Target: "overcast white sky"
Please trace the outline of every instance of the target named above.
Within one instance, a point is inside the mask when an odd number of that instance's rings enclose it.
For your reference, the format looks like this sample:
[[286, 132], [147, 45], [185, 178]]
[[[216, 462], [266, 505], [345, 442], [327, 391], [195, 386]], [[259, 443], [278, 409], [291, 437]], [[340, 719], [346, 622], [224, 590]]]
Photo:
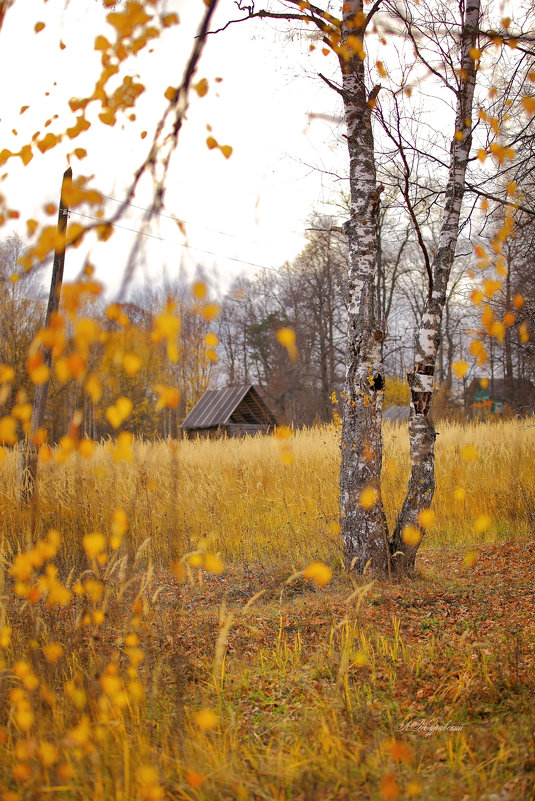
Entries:
[[[188, 247], [174, 221], [160, 217], [150, 229], [156, 239], [144, 239], [145, 269], [137, 272], [135, 282], [157, 284], [178, 274], [181, 263], [191, 274], [199, 264], [225, 287], [238, 273], [252, 274], [260, 266], [277, 267], [301, 251], [306, 220], [312, 211], [332, 212], [331, 202], [342, 183], [313, 168], [346, 169], [340, 127], [313, 115], [338, 115], [337, 96], [314, 75], [318, 68], [329, 71], [328, 59], [318, 52], [308, 53], [309, 42], [299, 38], [289, 39], [275, 23], [246, 22], [210, 38], [197, 75], [209, 79], [210, 91], [203, 99], [194, 95], [167, 186], [166, 213], [187, 221]], [[47, 130], [60, 131], [74, 119], [67, 107], [69, 97], [90, 94], [101, 65], [92, 45], [98, 32], [114, 38], [99, 0], [18, 0], [8, 13], [0, 37], [0, 73], [2, 77], [2, 103], [0, 109], [0, 149], [18, 150], [54, 114], [61, 115]], [[18, 158], [9, 160], [0, 190], [22, 217], [2, 234], [15, 228], [24, 236], [27, 218], [55, 222], [55, 217], [46, 218], [42, 207], [57, 200], [68, 151], [81, 145], [89, 151], [86, 160], [72, 162], [74, 174], [95, 174], [94, 185], [107, 195], [120, 200], [137, 166], [146, 154], [154, 126], [165, 104], [163, 93], [168, 85], [178, 85], [202, 12], [202, 0], [167, 0], [157, 8], [178, 12], [182, 24], [169, 30], [150, 55], [144, 51], [134, 64], [147, 90], [137, 103], [137, 122], [111, 127], [100, 125], [93, 112], [87, 116], [96, 121], [87, 133], [36, 157], [24, 168]], [[119, 228], [107, 245], [88, 244], [67, 254], [66, 278], [74, 278], [88, 253], [111, 294], [117, 287], [134, 235]], [[207, 122], [219, 142], [232, 145], [234, 152], [227, 162], [219, 151], [206, 149]], [[215, 24], [223, 24], [236, 10], [231, 0], [222, 0]], [[140, 226], [142, 211], [131, 208], [120, 224], [134, 229]], [[140, 207], [150, 202], [149, 184], [141, 186], [135, 201]], [[38, 35], [33, 30], [36, 20], [47, 25]], [[117, 205], [109, 200], [106, 211], [113, 212]], [[22, 105], [30, 106], [23, 115], [18, 114]], [[139, 135], [144, 129], [149, 133], [143, 142]]]
[[[181, 265], [191, 277], [199, 265], [225, 289], [237, 274], [253, 275], [260, 267], [277, 268], [303, 248], [305, 227], [312, 212], [333, 213], [336, 196], [346, 184], [329, 173], [346, 174], [347, 159], [342, 126], [328, 120], [341, 115], [339, 98], [317, 76], [318, 71], [337, 76], [335, 57], [321, 55], [321, 44], [310, 54], [310, 39], [284, 33], [284, 22], [246, 21], [210, 38], [196, 77], [209, 80], [210, 91], [204, 99], [194, 95], [167, 183], [166, 213], [187, 221], [187, 241], [173, 220], [163, 217], [154, 220], [133, 282], [157, 286], [178, 275]], [[2, 78], [2, 101], [0, 105], [0, 149], [18, 150], [38, 130], [62, 131], [75, 119], [68, 108], [69, 97], [90, 95], [100, 71], [100, 54], [94, 51], [94, 38], [99, 33], [115, 38], [100, 0], [17, 0], [8, 13], [0, 37], [0, 74]], [[20, 214], [20, 220], [2, 229], [0, 237], [15, 228], [24, 236], [26, 218], [55, 223], [43, 210], [46, 203], [57, 203], [67, 152], [80, 145], [88, 150], [88, 158], [72, 163], [74, 174], [95, 175], [93, 183], [104, 195], [121, 200], [136, 168], [147, 154], [154, 127], [165, 106], [164, 89], [179, 84], [204, 7], [202, 0], [160, 0], [157, 11], [177, 11], [182, 22], [157, 41], [152, 54], [145, 50], [128, 66], [147, 88], [136, 105], [137, 120], [110, 127], [98, 123], [97, 108], [87, 114], [93, 127], [73, 142], [68, 140], [43, 155], [38, 152], [26, 168], [18, 158], [9, 160], [1, 177], [0, 191]], [[135, 234], [118, 227], [112, 239], [104, 245], [90, 241], [67, 255], [66, 278], [73, 278], [89, 255], [110, 296], [117, 290]], [[427, 78], [418, 96], [431, 117], [429, 131], [449, 130], [443, 104]], [[207, 123], [218, 141], [233, 146], [233, 156], [226, 161], [219, 151], [206, 149]], [[233, 0], [221, 0], [213, 27], [219, 27], [238, 14]], [[142, 209], [130, 208], [120, 224], [135, 230], [141, 226]], [[151, 200], [149, 182], [140, 185], [134, 203], [144, 208]], [[395, 43], [384, 48], [386, 65], [395, 62]], [[496, 11], [504, 14], [510, 4], [496, 0]], [[118, 204], [109, 199], [105, 213], [114, 213]], [[35, 22], [43, 21], [47, 27], [35, 35]], [[60, 115], [47, 130], [44, 125], [55, 113]], [[435, 123], [432, 109], [441, 111]], [[30, 106], [22, 116], [19, 111], [23, 105]], [[139, 134], [149, 131], [144, 141]]]

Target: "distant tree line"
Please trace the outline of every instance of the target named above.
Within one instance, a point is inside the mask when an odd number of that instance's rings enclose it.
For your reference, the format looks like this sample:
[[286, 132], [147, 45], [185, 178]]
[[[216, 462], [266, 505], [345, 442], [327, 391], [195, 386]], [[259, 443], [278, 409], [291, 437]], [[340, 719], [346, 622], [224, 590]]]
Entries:
[[[129, 398], [134, 406], [126, 427], [136, 435], [150, 438], [178, 436], [181, 421], [207, 388], [248, 382], [257, 385], [281, 421], [299, 426], [332, 419], [335, 401], [343, 382], [347, 324], [346, 301], [347, 250], [343, 233], [326, 217], [312, 218], [301, 254], [278, 269], [260, 271], [253, 279], [238, 278], [221, 300], [217, 319], [207, 321], [190, 286], [183, 280], [157, 290], [135, 290], [114, 316], [101, 298], [88, 305], [81, 315], [98, 321], [105, 334], [92, 346], [87, 365], [66, 382], [54, 369], [45, 422], [50, 442], [58, 442], [78, 409], [83, 412], [81, 434], [98, 439], [115, 434], [105, 412], [121, 395]], [[535, 343], [529, 333], [535, 330], [535, 226], [533, 214], [517, 209], [514, 215], [514, 233], [503, 242], [501, 269], [505, 280], [500, 288], [485, 280], [481, 290], [473, 290], [479, 271], [496, 231], [504, 226], [505, 207], [496, 201], [485, 228], [471, 241], [460, 241], [444, 313], [436, 378], [435, 417], [471, 413], [468, 389], [477, 377], [506, 383], [512, 405], [521, 394], [514, 389], [524, 382], [535, 382]], [[385, 406], [409, 403], [406, 373], [414, 359], [414, 340], [424, 309], [426, 285], [422, 256], [411, 225], [400, 212], [402, 206], [394, 188], [386, 193], [381, 210], [381, 244], [377, 302], [387, 333], [385, 344]], [[46, 295], [39, 273], [21, 273], [18, 263], [26, 245], [15, 234], [0, 244], [1, 313], [0, 318], [0, 363], [12, 367], [17, 375], [12, 394], [0, 397], [7, 411], [11, 400], [31, 401], [34, 388], [25, 366], [29, 348], [44, 319]], [[154, 318], [170, 300], [180, 321], [177, 362], [170, 362], [162, 345], [152, 340]], [[98, 371], [102, 393], [97, 403], [79, 387], [88, 369]], [[298, 358], [293, 361], [276, 337], [282, 327], [295, 331]], [[172, 385], [180, 391], [175, 406], [159, 408], [157, 386]], [[471, 343], [476, 337], [485, 344], [489, 359], [481, 365]], [[524, 174], [524, 206], [534, 197], [530, 170]], [[482, 329], [481, 304], [487, 304], [495, 321]], [[428, 220], [425, 229], [430, 252], [436, 246], [432, 221]], [[456, 375], [455, 364], [466, 360], [469, 366], [463, 376]], [[498, 341], [490, 332], [495, 324], [501, 325]], [[532, 411], [529, 402], [523, 412]]]

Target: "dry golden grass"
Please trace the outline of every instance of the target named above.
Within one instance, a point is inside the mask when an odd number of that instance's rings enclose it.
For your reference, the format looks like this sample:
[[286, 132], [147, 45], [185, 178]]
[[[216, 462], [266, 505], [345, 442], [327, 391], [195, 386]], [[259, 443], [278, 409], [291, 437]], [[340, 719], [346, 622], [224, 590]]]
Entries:
[[[160, 565], [198, 546], [220, 552], [227, 560], [251, 563], [278, 562], [284, 565], [320, 558], [336, 564], [341, 556], [337, 521], [339, 448], [337, 431], [332, 425], [297, 432], [289, 441], [266, 436], [239, 440], [186, 440], [176, 443], [135, 443], [133, 462], [114, 462], [110, 447], [100, 446], [89, 461], [76, 454], [66, 462], [40, 465], [38, 507], [32, 511], [19, 508], [16, 478], [16, 454], [10, 454], [2, 468], [2, 488], [0, 492], [0, 530], [5, 552], [12, 552], [25, 543], [32, 526], [42, 537], [51, 527], [62, 530], [64, 558], [72, 561], [81, 551], [81, 536], [89, 531], [109, 530], [113, 510], [124, 509], [130, 521], [129, 550], [132, 555], [149, 536], [148, 551]], [[423, 543], [424, 548], [447, 544], [472, 544], [528, 535], [535, 519], [535, 427], [528, 422], [513, 420], [488, 424], [440, 424], [437, 445], [437, 488], [433, 506], [437, 517]], [[391, 526], [404, 498], [409, 467], [408, 439], [405, 427], [385, 425], [383, 498]], [[463, 450], [472, 444], [476, 455], [472, 462], [463, 457]], [[484, 514], [492, 518], [488, 528], [473, 523]], [[466, 500], [456, 499], [455, 490], [465, 489]]]
[[[358, 584], [341, 570], [337, 514], [338, 434], [332, 426], [302, 431], [289, 440], [270, 438], [135, 445], [133, 461], [116, 463], [108, 446], [98, 448], [93, 458], [41, 465], [35, 506], [27, 510], [18, 501], [15, 453], [1, 467], [0, 526], [4, 565], [0, 609], [0, 800], [43, 798], [154, 801], [161, 799], [259, 800], [429, 799], [531, 798], [535, 774], [534, 701], [535, 627], [532, 616], [535, 552], [527, 543], [535, 501], [535, 429], [526, 421], [464, 426], [441, 424], [437, 450], [436, 519], [421, 549], [419, 578], [406, 584]], [[407, 438], [402, 428], [385, 427], [384, 497], [391, 520], [401, 502], [408, 469]], [[303, 569], [316, 558], [334, 567], [334, 579], [325, 588], [306, 580]], [[117, 508], [127, 512], [129, 530], [115, 514]], [[466, 488], [466, 500], [453, 498], [457, 488]], [[61, 533], [58, 553], [51, 528]]]

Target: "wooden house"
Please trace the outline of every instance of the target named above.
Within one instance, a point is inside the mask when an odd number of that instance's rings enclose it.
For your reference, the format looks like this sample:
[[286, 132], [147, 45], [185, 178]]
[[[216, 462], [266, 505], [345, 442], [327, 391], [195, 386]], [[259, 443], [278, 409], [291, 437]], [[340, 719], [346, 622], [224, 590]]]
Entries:
[[507, 407], [516, 414], [522, 415], [531, 414], [535, 409], [535, 388], [531, 381], [524, 379], [516, 379], [509, 381], [502, 379], [484, 379], [474, 378], [466, 391], [466, 404], [473, 416], [484, 417], [489, 414], [502, 414]]
[[187, 416], [182, 424], [181, 428], [189, 437], [197, 435], [204, 436], [215, 436], [225, 434], [230, 437], [236, 437], [261, 433], [267, 433], [277, 425], [277, 420], [252, 384], [241, 384], [227, 387], [223, 389], [207, 390]]

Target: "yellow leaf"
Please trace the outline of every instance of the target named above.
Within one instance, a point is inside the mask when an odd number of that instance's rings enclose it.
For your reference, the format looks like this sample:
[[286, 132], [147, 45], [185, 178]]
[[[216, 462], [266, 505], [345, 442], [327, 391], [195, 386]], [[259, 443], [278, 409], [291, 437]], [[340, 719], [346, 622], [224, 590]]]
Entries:
[[96, 532], [88, 534], [83, 537], [82, 543], [87, 556], [91, 559], [96, 558], [101, 553], [105, 551], [106, 545], [106, 538], [101, 533]]
[[376, 67], [380, 76], [384, 78], [386, 78], [388, 74], [386, 69], [382, 61], [377, 61], [376, 63]]
[[[91, 399], [94, 404], [98, 403], [102, 395], [102, 388], [99, 380], [95, 374], [91, 373], [87, 377], [84, 385], [84, 389]], [[56, 369], [57, 371], [57, 364]]]
[[526, 112], [530, 115], [535, 115], [535, 96], [526, 96], [522, 98], [522, 104]]
[[478, 516], [474, 522], [473, 526], [475, 532], [480, 534], [485, 532], [490, 527], [492, 522], [491, 517], [487, 514], [483, 514]]
[[430, 527], [433, 523], [435, 519], [435, 512], [430, 509], [425, 509], [420, 512], [418, 516], [418, 522], [422, 527], [426, 528]]
[[207, 731], [217, 728], [219, 721], [218, 715], [212, 709], [201, 709], [194, 716], [195, 724], [200, 730]]
[[170, 311], [168, 311], [157, 316], [154, 321], [154, 333], [157, 341], [159, 341], [163, 338], [170, 340], [174, 339], [177, 337], [180, 330], [180, 321], [178, 317]]
[[13, 381], [15, 377], [15, 373], [14, 369], [10, 366], [2, 364], [0, 367], [0, 384], [9, 383]]
[[407, 525], [403, 527], [401, 534], [403, 540], [405, 544], [411, 547], [415, 547], [420, 541], [422, 537], [421, 531], [416, 527], [412, 525]]
[[314, 561], [304, 570], [303, 574], [306, 579], [312, 580], [321, 587], [326, 586], [331, 581], [333, 573], [331, 568], [320, 561]]
[[220, 306], [214, 303], [210, 303], [205, 305], [202, 310], [202, 315], [206, 321], [210, 321], [216, 318], [220, 313]]
[[134, 353], [128, 353], [124, 355], [122, 365], [125, 372], [131, 377], [135, 376], [141, 367], [142, 363], [141, 359]]
[[46, 768], [53, 766], [59, 759], [60, 755], [57, 747], [52, 743], [41, 740], [38, 747], [38, 755], [42, 765]]
[[232, 154], [233, 150], [233, 148], [229, 145], [222, 145], [221, 147], [220, 145], [220, 150], [223, 155], [226, 159], [229, 159]]
[[180, 394], [179, 390], [173, 387], [160, 384], [154, 386], [154, 390], [158, 393], [158, 400], [156, 404], [156, 409], [159, 410], [165, 408], [177, 408], [180, 400]]
[[208, 136], [210, 137], [207, 137], [206, 142], [207, 147], [211, 150], [218, 147], [218, 143], [216, 139], [212, 136]]
[[5, 416], [0, 419], [0, 442], [4, 444], [13, 445], [18, 441], [17, 430], [17, 422], [12, 416]]
[[179, 19], [177, 13], [170, 13], [161, 17], [161, 21], [164, 28], [179, 24]]
[[192, 296], [199, 300], [203, 300], [206, 296], [207, 292], [207, 288], [205, 282], [198, 281], [193, 284], [192, 289]]
[[113, 458], [115, 462], [124, 461], [132, 461], [133, 457], [133, 452], [132, 447], [134, 436], [129, 432], [122, 431], [118, 436], [116, 445], [113, 452]]
[[278, 330], [276, 336], [278, 342], [282, 345], [287, 348], [291, 348], [295, 346], [296, 341], [296, 337], [295, 332], [292, 328], [285, 327]]
[[278, 426], [275, 428], [274, 435], [275, 437], [282, 440], [286, 440], [291, 438], [293, 433], [291, 428], [287, 426]]
[[192, 567], [197, 568], [202, 567], [203, 563], [203, 554], [199, 552], [195, 552], [189, 555], [189, 562]]
[[90, 127], [91, 124], [87, 121], [83, 115], [79, 115], [76, 119], [75, 125], [70, 127], [66, 129], [67, 136], [72, 139], [75, 138]]
[[130, 37], [137, 26], [145, 25], [152, 18], [146, 14], [141, 3], [130, 0], [129, 1], [124, 12], [107, 14], [106, 18], [109, 24], [115, 27], [121, 38]]
[[505, 334], [505, 326], [503, 322], [499, 321], [495, 321], [492, 325], [489, 333], [497, 339], [500, 344], [504, 344]]
[[452, 366], [455, 373], [458, 378], [462, 378], [466, 375], [469, 366], [467, 362], [463, 360], [455, 361]]
[[208, 82], [206, 78], [203, 78], [197, 83], [193, 85], [193, 89], [198, 93], [199, 97], [204, 97], [208, 92]]
[[25, 167], [30, 161], [33, 157], [32, 149], [30, 145], [26, 145], [21, 148], [18, 154], [20, 157]]
[[176, 87], [168, 86], [164, 93], [164, 97], [171, 102], [175, 101], [177, 97], [178, 90]]
[[466, 498], [466, 490], [462, 487], [458, 487], [454, 490], [453, 495], [455, 500], [459, 502], [463, 502]]
[[84, 438], [79, 441], [78, 447], [78, 451], [82, 457], [87, 459], [91, 458], [93, 454], [95, 449], [95, 445], [92, 439]]
[[62, 137], [49, 132], [42, 139], [37, 141], [37, 146], [39, 150], [43, 153], [53, 148], [60, 142]]
[[405, 793], [408, 799], [415, 798], [422, 793], [422, 789], [423, 789], [422, 785], [419, 781], [415, 779], [411, 779], [405, 786]]
[[45, 28], [45, 23], [41, 22], [37, 22], [34, 27], [34, 31], [37, 33], [38, 33]]
[[465, 553], [463, 560], [463, 568], [470, 568], [477, 563], [478, 557], [478, 553], [474, 550], [470, 550]]
[[212, 573], [217, 575], [222, 574], [225, 570], [225, 564], [219, 555], [214, 554], [207, 552], [204, 556], [204, 568], [208, 571]]
[[113, 534], [117, 536], [122, 537], [126, 533], [128, 526], [128, 518], [126, 512], [122, 509], [116, 509], [112, 516], [112, 520], [111, 529]]
[[399, 797], [399, 787], [392, 773], [388, 773], [382, 780], [379, 790], [382, 801], [396, 801]]
[[64, 650], [60, 643], [53, 642], [47, 644], [43, 646], [43, 652], [45, 659], [49, 662], [54, 663], [60, 660], [64, 654]]
[[467, 445], [462, 448], [461, 453], [463, 458], [467, 461], [475, 461], [478, 457], [478, 452], [476, 448], [472, 445]]
[[95, 39], [94, 45], [94, 49], [98, 51], [98, 50], [103, 51], [108, 50], [111, 46], [110, 42], [102, 35], [98, 35]]
[[360, 492], [359, 500], [361, 507], [367, 510], [371, 509], [376, 503], [379, 497], [379, 493], [377, 489], [371, 486], [367, 486]]

